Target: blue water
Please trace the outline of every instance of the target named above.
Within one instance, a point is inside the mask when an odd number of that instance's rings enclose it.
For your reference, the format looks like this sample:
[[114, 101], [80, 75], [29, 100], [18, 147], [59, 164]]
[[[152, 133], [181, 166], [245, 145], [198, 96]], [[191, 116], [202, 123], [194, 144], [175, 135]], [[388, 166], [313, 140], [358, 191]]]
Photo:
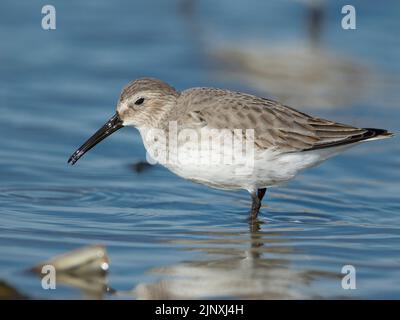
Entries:
[[[113, 114], [120, 90], [130, 80], [144, 76], [158, 77], [181, 89], [196, 86], [216, 86], [251, 92], [258, 91], [238, 79], [216, 75], [220, 62], [213, 60], [210, 50], [224, 41], [239, 45], [249, 38], [277, 48], [280, 42], [296, 42], [305, 40], [303, 4], [295, 1], [195, 1], [193, 12], [181, 1], [50, 1], [57, 9], [57, 30], [44, 32], [41, 27], [43, 1], [26, 1], [22, 4], [7, 0], [0, 3], [0, 279], [27, 296], [37, 298], [83, 298], [88, 296], [76, 287], [60, 284], [56, 290], [43, 290], [39, 278], [24, 271], [42, 260], [88, 244], [104, 244], [110, 257], [109, 286], [118, 291], [117, 295], [103, 294], [105, 298], [400, 298], [400, 147], [397, 138], [364, 144], [302, 174], [286, 185], [267, 192], [258, 228], [250, 229], [246, 219], [250, 202], [247, 192], [219, 192], [181, 179], [158, 165], [138, 173], [132, 170], [132, 164], [145, 159], [145, 151], [137, 132], [131, 128], [121, 130], [91, 151], [74, 168], [65, 163], [71, 153]], [[357, 9], [357, 30], [344, 31], [340, 27], [342, 1], [328, 2], [322, 46], [354, 61], [361, 61], [385, 76], [384, 90], [372, 94], [369, 99], [326, 109], [301, 109], [316, 115], [366, 127], [382, 127], [398, 133], [400, 94], [398, 88], [400, 45], [398, 36], [400, 7], [395, 0], [381, 4], [358, 0], [353, 2]], [[343, 265], [352, 265], [356, 268], [357, 290], [344, 290], [341, 285]]]

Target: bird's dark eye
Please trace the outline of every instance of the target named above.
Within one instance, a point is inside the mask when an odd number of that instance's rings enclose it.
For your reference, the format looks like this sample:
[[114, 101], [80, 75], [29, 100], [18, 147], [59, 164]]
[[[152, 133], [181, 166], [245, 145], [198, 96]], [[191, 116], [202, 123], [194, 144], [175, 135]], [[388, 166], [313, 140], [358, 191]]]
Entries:
[[140, 98], [135, 101], [135, 105], [140, 105], [144, 102], [144, 98]]

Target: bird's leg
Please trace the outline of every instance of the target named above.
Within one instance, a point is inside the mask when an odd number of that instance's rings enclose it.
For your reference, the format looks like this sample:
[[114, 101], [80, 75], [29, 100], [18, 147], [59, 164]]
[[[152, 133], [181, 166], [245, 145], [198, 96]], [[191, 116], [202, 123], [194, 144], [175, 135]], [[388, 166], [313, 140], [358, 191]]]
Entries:
[[261, 203], [261, 202], [266, 192], [267, 188], [260, 188], [262, 189], [258, 189], [257, 195], [260, 201], [260, 205]]
[[252, 199], [251, 214], [250, 218], [252, 220], [256, 219], [259, 212], [261, 206], [261, 202], [266, 192], [266, 188], [260, 188], [262, 189], [258, 189], [256, 193], [255, 189], [251, 194]]

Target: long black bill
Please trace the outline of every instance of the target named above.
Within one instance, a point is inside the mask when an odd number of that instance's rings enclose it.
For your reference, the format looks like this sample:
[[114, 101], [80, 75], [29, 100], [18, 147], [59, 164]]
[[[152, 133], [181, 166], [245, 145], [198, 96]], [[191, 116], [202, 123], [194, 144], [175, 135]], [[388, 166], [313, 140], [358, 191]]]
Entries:
[[108, 136], [123, 127], [122, 121], [117, 113], [115, 113], [114, 116], [109, 119], [105, 125], [104, 125], [95, 133], [79, 148], [72, 154], [68, 161], [72, 166], [88, 151]]

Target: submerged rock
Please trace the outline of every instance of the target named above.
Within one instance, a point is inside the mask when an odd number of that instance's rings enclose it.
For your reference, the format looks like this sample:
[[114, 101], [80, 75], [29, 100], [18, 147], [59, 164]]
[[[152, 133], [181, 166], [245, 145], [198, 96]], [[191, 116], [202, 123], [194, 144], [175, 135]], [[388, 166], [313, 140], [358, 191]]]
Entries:
[[37, 273], [42, 273], [43, 266], [50, 265], [54, 267], [57, 273], [66, 273], [80, 276], [81, 275], [104, 275], [107, 273], [109, 266], [109, 260], [104, 246], [100, 245], [93, 245], [80, 248], [55, 257], [39, 264], [32, 268], [31, 271]]
[[40, 263], [29, 270], [43, 277], [47, 273], [42, 271], [48, 266], [54, 266], [56, 282], [57, 284], [63, 284], [80, 289], [85, 296], [92, 299], [101, 299], [104, 293], [109, 293], [114, 291], [108, 287], [106, 276], [109, 268], [109, 261], [105, 247], [101, 245], [93, 245], [80, 248], [55, 257]]

